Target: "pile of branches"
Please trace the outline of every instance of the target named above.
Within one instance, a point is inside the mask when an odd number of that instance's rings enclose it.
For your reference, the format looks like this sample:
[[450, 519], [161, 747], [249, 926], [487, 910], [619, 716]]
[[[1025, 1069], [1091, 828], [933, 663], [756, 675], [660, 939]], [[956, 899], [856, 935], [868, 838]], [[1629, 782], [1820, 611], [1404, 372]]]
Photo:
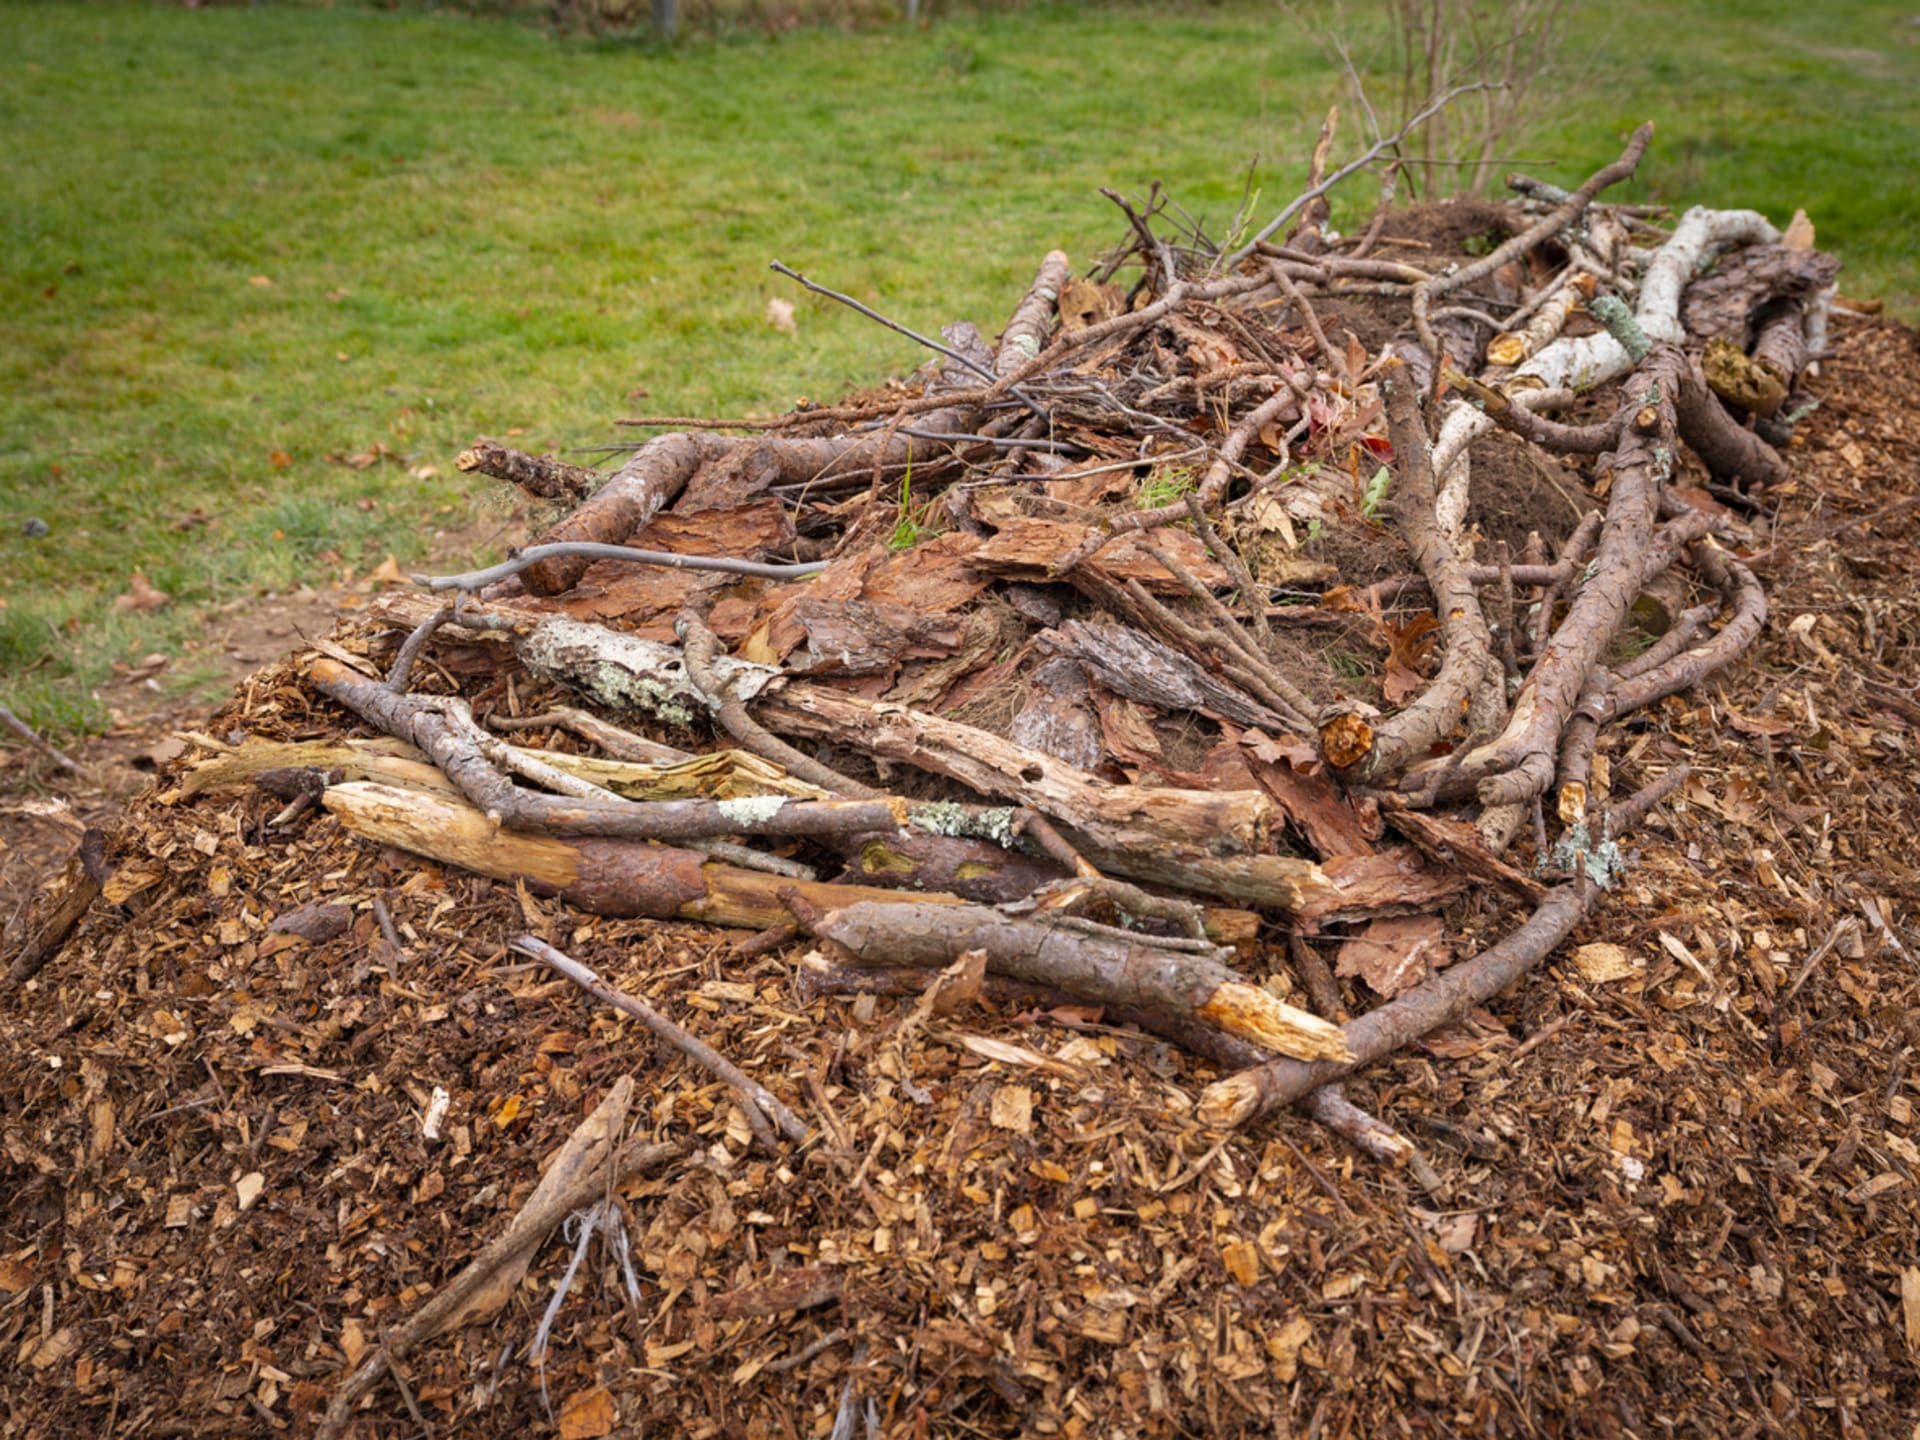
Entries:
[[[1754, 212], [1693, 210], [1673, 224], [1598, 197], [1633, 173], [1653, 135], [1649, 126], [1574, 192], [1515, 175], [1497, 239], [1475, 258], [1399, 238], [1389, 170], [1377, 214], [1358, 236], [1330, 234], [1325, 194], [1389, 143], [1328, 174], [1326, 134], [1303, 194], [1244, 245], [1220, 246], [1160, 194], [1122, 206], [1127, 237], [1084, 276], [1051, 253], [993, 346], [967, 324], [927, 337], [777, 267], [933, 351], [927, 370], [870, 395], [765, 421], [667, 420], [609, 476], [480, 441], [461, 464], [575, 506], [535, 544], [491, 569], [433, 579], [377, 607], [392, 651], [376, 669], [350, 647], [327, 645], [307, 680], [386, 740], [244, 745], [201, 762], [186, 790], [260, 783], [372, 840], [521, 884], [593, 913], [702, 920], [756, 930], [742, 957], [801, 940], [800, 983], [810, 994], [918, 990], [946, 966], [970, 992], [1091, 1002], [1220, 1064], [1201, 1116], [1227, 1128], [1298, 1100], [1378, 1154], [1404, 1160], [1412, 1147], [1343, 1100], [1338, 1078], [1468, 1013], [1544, 959], [1623, 870], [1622, 837], [1685, 777], [1671, 755], [1607, 757], [1621, 723], [1734, 663], [1764, 625], [1767, 599], [1749, 564], [1756, 493], [1782, 483], [1802, 372], [1819, 353], [1836, 264]], [[1552, 538], [1490, 536], [1501, 504], [1475, 469], [1502, 446], [1583, 517]], [[1442, 907], [1471, 891], [1478, 953], [1447, 967]], [[1338, 935], [1340, 974], [1364, 977], [1376, 1003], [1343, 989], [1316, 941]], [[763, 1091], [748, 1108], [774, 1144], [785, 1112]], [[1277, 926], [1288, 958], [1249, 972]], [[1644, 783], [1609, 799], [1621, 769]], [[1385, 667], [1351, 664], [1371, 644]]]

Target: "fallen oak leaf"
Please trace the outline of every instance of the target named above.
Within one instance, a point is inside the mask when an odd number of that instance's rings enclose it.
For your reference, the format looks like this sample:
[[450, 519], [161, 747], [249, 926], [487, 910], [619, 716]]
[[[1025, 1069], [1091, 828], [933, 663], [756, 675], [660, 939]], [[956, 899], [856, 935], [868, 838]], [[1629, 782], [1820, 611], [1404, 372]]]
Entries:
[[113, 607], [116, 612], [126, 612], [150, 613], [171, 604], [171, 595], [154, 587], [140, 570], [135, 570], [130, 577], [128, 591], [114, 599]]

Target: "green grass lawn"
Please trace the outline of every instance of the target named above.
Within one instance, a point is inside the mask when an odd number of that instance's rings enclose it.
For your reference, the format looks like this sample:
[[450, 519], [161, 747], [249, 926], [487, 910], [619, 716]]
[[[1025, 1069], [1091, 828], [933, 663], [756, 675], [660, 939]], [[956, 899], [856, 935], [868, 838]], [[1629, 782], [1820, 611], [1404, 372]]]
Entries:
[[[1243, 3], [1196, 10], [1047, 8], [945, 21], [927, 31], [809, 31], [660, 50], [645, 44], [556, 40], [527, 23], [369, 10], [0, 5], [0, 560], [0, 698], [56, 732], [100, 724], [92, 689], [115, 660], [188, 644], [200, 606], [306, 578], [329, 550], [363, 566], [490, 501], [452, 471], [452, 456], [473, 434], [518, 432], [526, 447], [605, 443], [619, 414], [769, 411], [914, 367], [912, 346], [766, 273], [776, 257], [924, 329], [960, 317], [994, 330], [1050, 246], [1087, 258], [1118, 233], [1100, 184], [1141, 192], [1156, 177], [1217, 226], [1229, 216], [1254, 155], [1266, 209], [1288, 198], [1336, 81], [1322, 53], [1272, 8]], [[1536, 172], [1571, 181], [1613, 155], [1633, 122], [1654, 117], [1662, 134], [1635, 190], [1666, 201], [1756, 205], [1781, 220], [1802, 204], [1850, 266], [1844, 284], [1912, 316], [1919, 306], [1920, 32], [1902, 5], [1623, 1], [1581, 9], [1561, 114], [1516, 145]], [[136, 568], [177, 602], [154, 615], [118, 615], [111, 606]], [[796, 302], [797, 337], [767, 324], [772, 295]], [[359, 470], [335, 462], [379, 445], [404, 459]]]

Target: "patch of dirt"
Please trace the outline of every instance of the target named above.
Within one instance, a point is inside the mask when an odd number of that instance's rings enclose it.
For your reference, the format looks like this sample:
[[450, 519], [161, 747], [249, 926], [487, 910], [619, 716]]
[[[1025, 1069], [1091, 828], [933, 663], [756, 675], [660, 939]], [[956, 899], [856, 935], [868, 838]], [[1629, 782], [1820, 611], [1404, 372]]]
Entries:
[[1428, 261], [1417, 257], [1417, 252], [1446, 257], [1483, 254], [1507, 239], [1513, 229], [1513, 214], [1505, 207], [1467, 198], [1429, 202], [1392, 211], [1383, 226], [1380, 253], [1392, 259], [1403, 255], [1424, 266]]
[[1505, 541], [1516, 563], [1524, 553], [1529, 535], [1537, 533], [1546, 544], [1548, 556], [1556, 558], [1582, 517], [1600, 507], [1576, 470], [1561, 465], [1503, 431], [1495, 431], [1475, 442], [1472, 454], [1472, 484], [1468, 523], [1491, 541]]

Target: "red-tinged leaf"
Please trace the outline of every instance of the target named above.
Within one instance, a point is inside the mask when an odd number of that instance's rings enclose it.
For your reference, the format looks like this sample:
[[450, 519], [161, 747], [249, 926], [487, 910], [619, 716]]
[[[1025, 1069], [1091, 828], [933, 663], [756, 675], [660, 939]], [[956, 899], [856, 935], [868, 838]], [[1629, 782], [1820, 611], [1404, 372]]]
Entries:
[[1382, 688], [1383, 697], [1392, 705], [1400, 705], [1418, 691], [1423, 683], [1422, 670], [1431, 653], [1441, 626], [1437, 618], [1429, 613], [1422, 613], [1401, 626], [1383, 619], [1378, 622], [1379, 636], [1386, 641], [1389, 652]]

